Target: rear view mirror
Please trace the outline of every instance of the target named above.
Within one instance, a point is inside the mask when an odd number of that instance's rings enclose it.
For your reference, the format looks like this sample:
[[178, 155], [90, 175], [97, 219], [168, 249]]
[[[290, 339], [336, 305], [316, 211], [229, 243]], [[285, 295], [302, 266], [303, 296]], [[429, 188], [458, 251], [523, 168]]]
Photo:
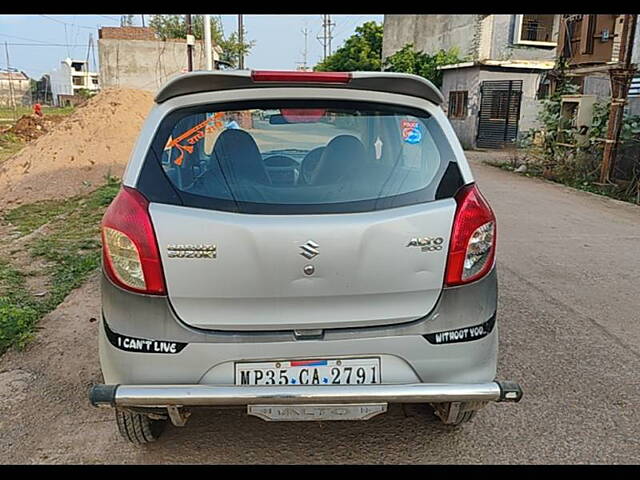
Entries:
[[319, 121], [324, 117], [326, 113], [326, 109], [319, 109], [303, 108], [301, 109], [281, 109], [281, 112], [288, 124], [289, 123], [315, 123]]

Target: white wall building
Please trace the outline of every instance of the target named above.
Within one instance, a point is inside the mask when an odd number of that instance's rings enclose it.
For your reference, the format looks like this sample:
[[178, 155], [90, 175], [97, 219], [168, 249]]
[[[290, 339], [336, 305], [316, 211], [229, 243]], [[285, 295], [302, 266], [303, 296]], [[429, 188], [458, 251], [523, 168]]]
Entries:
[[50, 75], [51, 83], [51, 90], [53, 97], [54, 105], [58, 106], [63, 105], [68, 102], [81, 90], [97, 91], [100, 89], [99, 76], [98, 72], [90, 72], [88, 62], [81, 60], [72, 60], [68, 58], [62, 61], [58, 69], [52, 71]]

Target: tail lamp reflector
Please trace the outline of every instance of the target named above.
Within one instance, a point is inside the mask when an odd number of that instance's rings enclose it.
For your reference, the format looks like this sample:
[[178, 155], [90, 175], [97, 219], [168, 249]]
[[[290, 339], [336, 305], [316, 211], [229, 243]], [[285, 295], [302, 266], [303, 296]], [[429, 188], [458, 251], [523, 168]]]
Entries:
[[116, 284], [125, 289], [139, 293], [162, 295], [166, 294], [163, 272], [155, 235], [148, 211], [148, 202], [145, 197], [135, 190], [128, 187], [123, 187], [106, 211], [102, 221], [103, 259], [103, 266], [108, 277]]
[[496, 234], [496, 223], [494, 214], [489, 205], [475, 185], [469, 185], [462, 188], [456, 196], [457, 206], [451, 238], [445, 282], [448, 287], [472, 282], [482, 277], [488, 273], [493, 265], [495, 256]]

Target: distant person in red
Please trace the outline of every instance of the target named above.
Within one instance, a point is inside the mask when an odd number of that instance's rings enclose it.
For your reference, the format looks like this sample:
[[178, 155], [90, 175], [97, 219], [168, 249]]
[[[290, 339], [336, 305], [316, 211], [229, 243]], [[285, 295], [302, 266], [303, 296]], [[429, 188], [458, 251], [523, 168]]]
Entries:
[[38, 103], [36, 103], [33, 108], [34, 110], [34, 114], [38, 115], [39, 116], [43, 116], [42, 108], [40, 104]]

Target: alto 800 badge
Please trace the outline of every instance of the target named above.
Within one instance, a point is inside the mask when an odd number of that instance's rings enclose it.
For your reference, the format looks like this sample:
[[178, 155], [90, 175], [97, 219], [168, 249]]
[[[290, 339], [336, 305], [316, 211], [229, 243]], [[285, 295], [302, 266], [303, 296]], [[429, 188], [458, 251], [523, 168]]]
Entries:
[[416, 237], [412, 238], [406, 246], [409, 247], [420, 247], [422, 252], [437, 251], [442, 250], [444, 241], [443, 237]]

